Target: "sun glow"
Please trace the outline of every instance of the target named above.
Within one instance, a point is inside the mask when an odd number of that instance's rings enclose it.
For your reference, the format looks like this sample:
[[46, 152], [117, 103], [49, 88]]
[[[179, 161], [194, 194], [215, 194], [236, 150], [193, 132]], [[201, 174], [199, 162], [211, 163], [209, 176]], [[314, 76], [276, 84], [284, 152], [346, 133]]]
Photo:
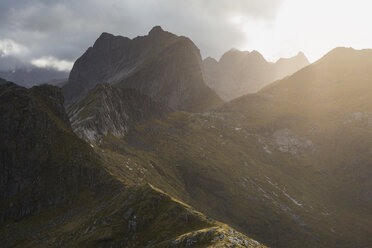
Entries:
[[289, 57], [295, 55], [298, 51], [302, 51], [308, 56], [309, 60], [313, 62], [335, 47], [341, 46], [352, 47], [359, 49], [371, 47], [372, 41], [372, 36], [370, 31], [370, 25], [372, 22], [372, 15], [369, 13], [372, 8], [372, 2], [361, 0], [350, 1], [342, 0], [337, 1], [333, 0], [326, 1], [320, 0], [309, 1], [287, 0], [282, 4], [274, 21], [268, 22], [263, 20], [245, 19], [244, 16], [235, 16], [230, 20], [246, 33], [246, 42], [237, 48], [244, 50], [258, 50], [268, 59], [274, 61], [280, 57]]

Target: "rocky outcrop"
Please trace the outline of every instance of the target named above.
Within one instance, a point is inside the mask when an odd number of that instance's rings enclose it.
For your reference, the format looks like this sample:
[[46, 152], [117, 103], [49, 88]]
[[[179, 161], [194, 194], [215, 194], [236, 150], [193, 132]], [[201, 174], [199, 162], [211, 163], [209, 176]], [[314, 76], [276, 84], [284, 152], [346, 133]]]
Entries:
[[199, 50], [191, 40], [185, 37], [172, 34], [163, 30], [158, 26], [152, 29], [146, 36], [142, 36], [132, 39], [120, 36], [114, 36], [104, 32], [91, 47], [76, 61], [70, 74], [69, 81], [63, 88], [64, 94], [69, 105], [88, 93], [96, 84], [105, 82], [125, 88], [134, 88], [162, 103], [174, 109], [190, 111], [200, 111], [220, 104], [221, 100], [204, 82], [202, 74], [202, 62]]
[[99, 84], [84, 97], [74, 104], [70, 106], [68, 110], [73, 129], [80, 137], [90, 142], [94, 142], [102, 136], [113, 135], [118, 137], [122, 137], [127, 133], [130, 128], [139, 123], [154, 118], [161, 118], [171, 111], [170, 108], [151, 99], [149, 96], [141, 94], [138, 90], [118, 88], [106, 83], [107, 84]]
[[255, 51], [250, 52], [246, 51], [241, 51], [234, 49], [232, 49], [223, 55], [219, 61], [209, 57], [203, 61], [204, 73], [205, 80], [208, 86], [215, 90], [222, 99], [227, 100], [231, 100], [248, 93], [252, 93], [257, 91], [266, 85], [274, 81], [289, 75], [310, 64], [305, 56], [301, 51], [297, 56], [290, 58], [281, 58], [275, 63], [267, 62], [259, 52]]

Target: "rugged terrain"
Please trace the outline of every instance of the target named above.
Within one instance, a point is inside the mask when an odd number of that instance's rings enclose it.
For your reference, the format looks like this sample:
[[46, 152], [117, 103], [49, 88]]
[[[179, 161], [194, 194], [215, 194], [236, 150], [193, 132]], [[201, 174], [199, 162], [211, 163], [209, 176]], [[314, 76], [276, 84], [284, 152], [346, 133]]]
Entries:
[[63, 97], [59, 88], [47, 85], [38, 86], [28, 89], [7, 82], [0, 85], [0, 114], [1, 118], [0, 169], [1, 174], [0, 189], [1, 194], [0, 203], [1, 214], [0, 219], [0, 233], [1, 247], [191, 247], [250, 247], [259, 248], [264, 246], [222, 223], [213, 220], [149, 184], [124, 180], [125, 171], [115, 176], [92, 147], [74, 134], [63, 106]]
[[[105, 33], [76, 61], [68, 82], [62, 89], [69, 103], [66, 114], [61, 90], [55, 86], [43, 85], [27, 89], [0, 79], [0, 211], [0, 239], [4, 247], [262, 247], [261, 243], [273, 247], [370, 247], [372, 243], [372, 180], [371, 168], [372, 134], [372, 101], [370, 97], [372, 78], [372, 50], [356, 50], [349, 48], [336, 48], [317, 61], [282, 79], [268, 85], [254, 94], [247, 94], [224, 104], [204, 82], [200, 52], [188, 38], [171, 34], [155, 26], [147, 36], [130, 39]], [[219, 62], [209, 59], [205, 62], [229, 65], [234, 73], [217, 76], [221, 82], [237, 75], [246, 76], [260, 84], [274, 75], [281, 77], [298, 65], [297, 61], [307, 62], [302, 53], [294, 59], [280, 60], [274, 65], [268, 62], [257, 52], [230, 51]], [[225, 70], [216, 68], [219, 74]]]
[[104, 136], [111, 135], [122, 137], [133, 127], [137, 124], [155, 118], [159, 119], [172, 111], [169, 107], [153, 100], [149, 96], [141, 94], [138, 90], [119, 88], [106, 83], [104, 84], [99, 84], [85, 96], [74, 104], [70, 106], [68, 110], [73, 129], [80, 137], [89, 141], [93, 142]]
[[372, 50], [356, 50], [344, 48], [337, 48], [315, 63], [284, 79], [273, 83], [257, 93], [244, 96], [211, 112], [195, 114], [184, 112], [175, 112], [162, 119], [149, 121], [132, 128], [123, 138], [110, 135], [101, 138], [99, 143], [93, 145], [112, 174], [119, 175], [125, 172], [125, 176], [119, 176], [125, 181], [136, 183], [148, 182], [212, 217], [229, 224], [245, 234], [273, 247], [369, 247], [371, 243], [371, 182], [370, 153], [371, 149], [370, 114], [372, 107], [369, 95], [372, 75], [369, 69], [372, 64]]
[[63, 88], [67, 105], [74, 103], [80, 97], [85, 95], [99, 83], [108, 83], [125, 88], [134, 88], [160, 102], [174, 109], [190, 111], [202, 111], [222, 103], [221, 99], [204, 83], [202, 72], [202, 62], [199, 50], [190, 39], [164, 31], [158, 26], [152, 29], [147, 35], [131, 39], [106, 33], [102, 34], [92, 46], [76, 61], [70, 74], [69, 81]]
[[207, 85], [216, 91], [221, 98], [227, 101], [231, 100], [249, 93], [254, 93], [270, 83], [290, 75], [304, 67], [310, 63], [302, 52], [298, 53], [298, 55], [291, 58], [281, 58], [275, 63], [268, 62], [259, 52], [255, 51], [250, 52], [246, 51], [240, 51], [236, 49], [232, 49], [222, 55], [219, 61], [209, 57], [203, 60], [203, 65], [204, 77]]

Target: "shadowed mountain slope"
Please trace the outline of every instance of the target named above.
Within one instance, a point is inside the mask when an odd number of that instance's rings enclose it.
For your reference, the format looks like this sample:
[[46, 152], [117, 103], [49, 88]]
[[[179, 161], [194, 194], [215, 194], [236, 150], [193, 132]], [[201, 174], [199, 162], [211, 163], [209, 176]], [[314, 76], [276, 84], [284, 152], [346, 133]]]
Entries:
[[63, 106], [63, 97], [59, 88], [46, 85], [36, 86], [31, 89], [27, 89], [8, 82], [0, 86], [1, 129], [0, 133], [1, 165], [1, 173], [0, 189], [2, 200], [1, 220], [18, 219], [31, 214], [38, 213], [43, 207], [57, 205], [68, 202], [79, 193], [101, 187], [103, 183], [100, 178], [105, 178], [104, 171], [100, 170], [98, 158], [88, 144], [81, 140], [72, 132], [71, 127]]
[[158, 25], [152, 29], [148, 35], [131, 39], [124, 37], [103, 33], [92, 46], [76, 61], [70, 74], [69, 81], [63, 88], [64, 95], [66, 96], [67, 104], [71, 104], [89, 92], [96, 84], [105, 82], [125, 88], [134, 88], [160, 102], [174, 109], [193, 111], [199, 111], [210, 108], [222, 103], [220, 99], [204, 82], [202, 74], [202, 62], [199, 50], [189, 38], [178, 36], [162, 30]]
[[0, 139], [0, 193], [0, 233], [1, 247], [155, 247], [187, 247], [191, 245], [198, 247], [246, 247], [259, 248], [263, 246], [224, 224], [208, 218], [195, 210], [158, 189], [146, 183], [141, 184], [128, 180], [123, 173], [115, 175], [111, 173], [111, 169], [89, 144], [79, 138], [73, 133], [63, 106], [63, 97], [59, 88], [47, 85], [38, 86], [28, 89], [7, 82], [0, 85], [0, 114], [1, 120]]

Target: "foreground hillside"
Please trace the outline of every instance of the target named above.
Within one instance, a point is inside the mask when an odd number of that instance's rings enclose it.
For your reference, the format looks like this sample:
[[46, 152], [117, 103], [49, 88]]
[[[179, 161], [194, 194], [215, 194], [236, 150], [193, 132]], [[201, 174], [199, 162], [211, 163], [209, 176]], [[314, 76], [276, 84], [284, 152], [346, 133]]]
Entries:
[[196, 114], [176, 112], [160, 120], [152, 120], [138, 125], [123, 137], [108, 135], [91, 142], [110, 172], [129, 184], [148, 182], [212, 217], [232, 225], [244, 233], [272, 247], [368, 247], [372, 243], [371, 182], [370, 156], [372, 135], [370, 127], [370, 116], [372, 105], [370, 96], [372, 77], [370, 70], [372, 63], [372, 54], [370, 50], [358, 50], [337, 48], [315, 63], [286, 78], [267, 87], [256, 94], [244, 96], [212, 112]]
[[101, 158], [89, 144], [80, 139], [73, 132], [63, 105], [63, 97], [59, 88], [45, 85], [28, 89], [3, 81], [0, 87], [0, 115], [1, 119], [0, 144], [0, 172], [1, 177], [0, 184], [1, 193], [0, 204], [0, 233], [1, 247], [191, 247], [265, 247], [226, 225], [208, 218], [187, 205], [171, 197], [162, 191], [146, 183], [128, 183], [124, 180], [126, 173], [113, 174]]

